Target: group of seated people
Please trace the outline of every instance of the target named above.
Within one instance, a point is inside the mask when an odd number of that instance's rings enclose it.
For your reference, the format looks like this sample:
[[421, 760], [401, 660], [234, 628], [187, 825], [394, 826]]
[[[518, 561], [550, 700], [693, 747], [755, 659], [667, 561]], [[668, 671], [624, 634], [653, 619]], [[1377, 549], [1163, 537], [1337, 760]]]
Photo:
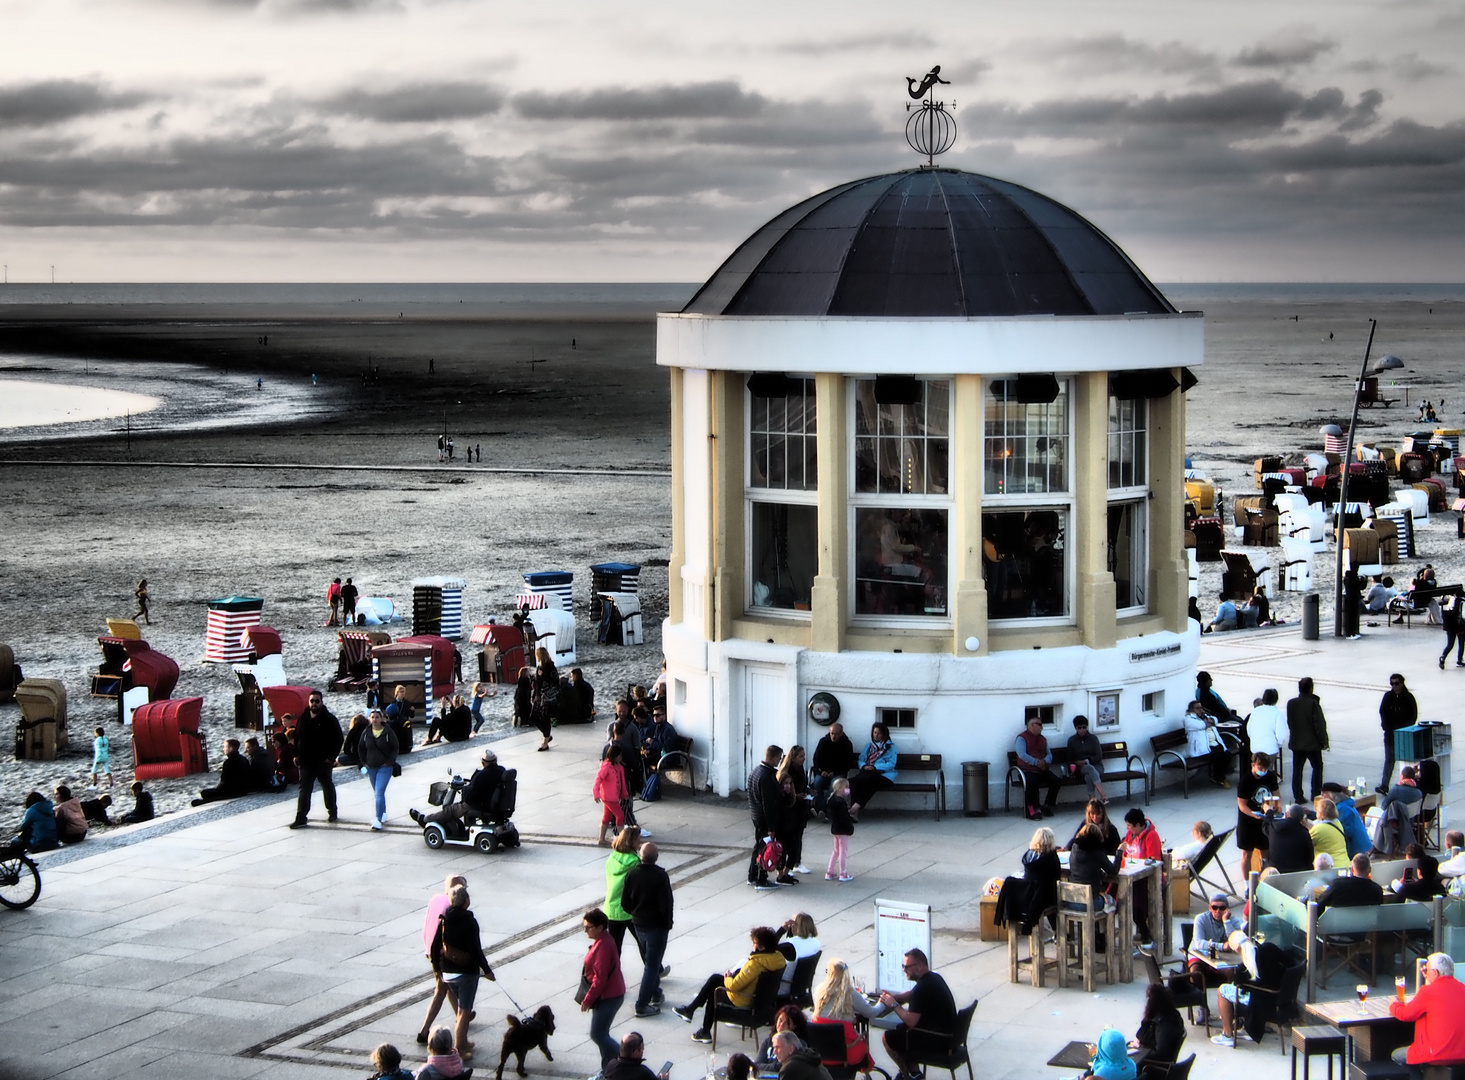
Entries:
[[[295, 782], [299, 779], [290, 741], [286, 738], [279, 751], [279, 757], [266, 751], [255, 736], [245, 739], [242, 750], [239, 738], [229, 737], [224, 744], [224, 756], [220, 764], [218, 784], [201, 790], [198, 797], [192, 800], [191, 805], [198, 806], [210, 802], [229, 799], [260, 792], [278, 792], [284, 790], [287, 775], [294, 770]], [[284, 737], [286, 733], [280, 732], [276, 739]], [[282, 767], [282, 759], [290, 764]]]
[[30, 852], [42, 852], [85, 840], [90, 824], [117, 825], [151, 820], [154, 815], [152, 797], [141, 782], [135, 782], [130, 786], [135, 802], [133, 810], [114, 820], [108, 812], [113, 803], [110, 793], [84, 800], [76, 797], [67, 785], [57, 785], [50, 799], [38, 791], [29, 792], [24, 801], [25, 809], [19, 829], [7, 847]]
[[[1279, 621], [1272, 616], [1269, 601], [1259, 586], [1238, 605], [1224, 589], [1220, 592], [1216, 614], [1210, 622], [1203, 625], [1202, 633], [1232, 631], [1237, 629], [1279, 625]], [[1197, 611], [1192, 612], [1192, 617], [1201, 622]]]
[[[931, 1055], [944, 1054], [957, 1026], [957, 1005], [944, 979], [931, 969], [924, 951], [912, 948], [903, 955], [902, 971], [913, 985], [902, 991], [880, 990], [868, 997], [855, 986], [847, 964], [839, 958], [828, 961], [822, 982], [814, 991], [812, 1016], [791, 1002], [777, 1012], [773, 1032], [760, 1049], [756, 1061], [737, 1054], [728, 1063], [729, 1080], [750, 1075], [748, 1070], [777, 1063], [782, 1080], [816, 1080], [825, 1064], [861, 1069], [870, 1061], [868, 1045], [860, 1030], [863, 1022], [888, 1015], [898, 1022], [883, 1033], [883, 1045], [897, 1069], [894, 1080], [918, 1076], [920, 1063]], [[779, 946], [782, 932], [791, 936], [785, 950], [804, 928], [794, 919], [781, 932], [765, 925], [751, 929], [752, 951], [739, 968], [711, 975], [691, 1002], [673, 1011], [687, 1023], [700, 1022], [691, 1035], [695, 1042], [709, 1043], [718, 1000], [739, 1008], [751, 1007], [759, 977], [768, 972], [782, 973], [793, 966]], [[842, 1048], [838, 1057], [822, 1056], [813, 1044], [826, 1045], [825, 1040], [816, 1040], [813, 1025], [828, 1025], [839, 1030], [826, 1044]]]

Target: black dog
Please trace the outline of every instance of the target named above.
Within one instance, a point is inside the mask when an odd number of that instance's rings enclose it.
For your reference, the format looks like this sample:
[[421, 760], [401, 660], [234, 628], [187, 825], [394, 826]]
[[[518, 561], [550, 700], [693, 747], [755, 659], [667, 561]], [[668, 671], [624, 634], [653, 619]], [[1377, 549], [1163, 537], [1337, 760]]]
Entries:
[[507, 1017], [508, 1028], [503, 1039], [501, 1056], [496, 1075], [496, 1080], [502, 1080], [504, 1067], [512, 1055], [517, 1057], [517, 1073], [521, 1078], [528, 1075], [524, 1067], [525, 1054], [537, 1047], [542, 1051], [547, 1060], [554, 1061], [548, 1046], [548, 1038], [555, 1033], [555, 1018], [550, 1006], [546, 1005], [541, 1007], [530, 1017], [517, 1018], [511, 1015]]

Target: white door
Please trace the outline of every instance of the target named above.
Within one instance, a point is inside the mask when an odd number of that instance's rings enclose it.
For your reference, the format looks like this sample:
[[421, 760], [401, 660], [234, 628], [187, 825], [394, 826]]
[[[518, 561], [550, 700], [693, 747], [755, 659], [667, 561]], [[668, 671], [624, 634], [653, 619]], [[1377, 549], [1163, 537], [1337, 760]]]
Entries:
[[765, 749], [771, 744], [787, 747], [793, 729], [790, 719], [784, 715], [788, 696], [787, 683], [787, 669], [775, 665], [747, 664], [743, 668], [743, 711], [744, 772], [738, 786], [745, 786], [747, 774], [762, 760]]

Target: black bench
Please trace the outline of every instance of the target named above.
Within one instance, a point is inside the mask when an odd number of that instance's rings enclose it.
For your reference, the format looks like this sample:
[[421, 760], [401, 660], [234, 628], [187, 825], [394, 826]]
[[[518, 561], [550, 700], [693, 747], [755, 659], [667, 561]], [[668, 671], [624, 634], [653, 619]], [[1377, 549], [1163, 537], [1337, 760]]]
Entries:
[[685, 768], [688, 778], [688, 785], [692, 791], [696, 791], [694, 767], [690, 752], [694, 741], [689, 736], [676, 736], [672, 749], [666, 751], [656, 764], [656, 772], [663, 773], [668, 768]]
[[[1012, 812], [1011, 797], [1013, 789], [1025, 792], [1026, 782], [1026, 774], [1018, 764], [1018, 757], [1015, 750], [1008, 750], [1007, 755], [1008, 760], [1007, 781], [1004, 793], [1004, 812]], [[1076, 785], [1085, 785], [1082, 775], [1066, 773], [1068, 762], [1066, 746], [1049, 747], [1052, 758], [1052, 765], [1063, 772], [1053, 774], [1061, 788]]]
[[[1126, 798], [1132, 798], [1132, 782], [1137, 779], [1142, 782], [1145, 804], [1149, 804], [1149, 776], [1140, 757], [1129, 753], [1127, 742], [1101, 743], [1100, 781], [1106, 782], [1126, 782]], [[1011, 749], [1008, 753], [1007, 782], [1004, 793], [1004, 809], [1011, 812], [1011, 796], [1013, 789], [1025, 790], [1025, 778], [1019, 766], [1016, 751]], [[1051, 747], [1052, 765], [1064, 770], [1069, 763], [1066, 746]], [[1067, 774], [1057, 777], [1061, 787], [1085, 784], [1082, 774]], [[1118, 763], [1112, 768], [1111, 763]]]
[[941, 754], [913, 754], [897, 753], [896, 768], [897, 774], [904, 777], [912, 773], [930, 774], [932, 779], [919, 781], [901, 779], [885, 790], [897, 793], [931, 794], [934, 798], [935, 808], [935, 820], [940, 821], [946, 807], [945, 785]]
[[[1211, 759], [1209, 754], [1197, 757], [1189, 755], [1189, 741], [1186, 731], [1182, 728], [1153, 737], [1149, 740], [1152, 753], [1150, 776], [1150, 788], [1152, 792], [1158, 788], [1159, 769], [1177, 770], [1181, 773], [1184, 797], [1188, 800], [1188, 783], [1191, 772], [1210, 767]], [[1220, 731], [1221, 743], [1231, 755], [1239, 752], [1239, 739], [1225, 731]]]
[[1407, 629], [1412, 628], [1412, 616], [1417, 614], [1422, 615], [1427, 613], [1430, 602], [1448, 595], [1465, 595], [1465, 587], [1460, 584], [1416, 588], [1406, 593], [1402, 593], [1392, 598], [1387, 605], [1386, 614], [1393, 617], [1392, 622], [1404, 621]]

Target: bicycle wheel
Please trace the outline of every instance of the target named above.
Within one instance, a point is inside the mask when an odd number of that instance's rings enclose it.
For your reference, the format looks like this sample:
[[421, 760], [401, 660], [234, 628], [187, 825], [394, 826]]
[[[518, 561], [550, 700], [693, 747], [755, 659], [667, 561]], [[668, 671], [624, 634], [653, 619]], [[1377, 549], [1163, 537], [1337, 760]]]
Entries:
[[38, 867], [25, 855], [9, 855], [0, 860], [0, 904], [12, 909], [23, 909], [33, 904], [40, 895], [41, 883]]

